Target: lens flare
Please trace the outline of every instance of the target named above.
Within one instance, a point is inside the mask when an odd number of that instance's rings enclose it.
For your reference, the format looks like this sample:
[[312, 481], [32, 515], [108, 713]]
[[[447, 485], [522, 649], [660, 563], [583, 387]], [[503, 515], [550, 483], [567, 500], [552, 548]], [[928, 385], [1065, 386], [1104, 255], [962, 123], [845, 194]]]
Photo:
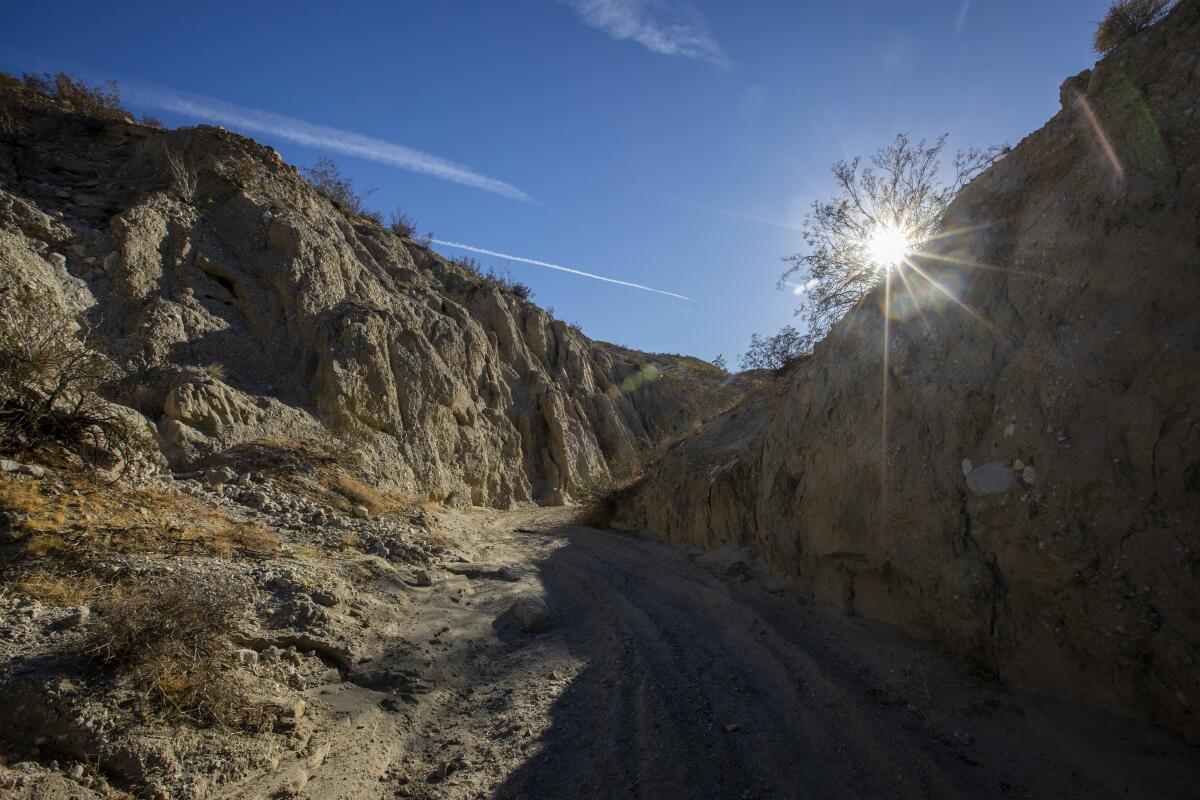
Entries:
[[902, 264], [910, 252], [912, 247], [908, 233], [902, 227], [891, 225], [878, 225], [871, 233], [865, 243], [872, 260], [884, 271], [889, 271]]

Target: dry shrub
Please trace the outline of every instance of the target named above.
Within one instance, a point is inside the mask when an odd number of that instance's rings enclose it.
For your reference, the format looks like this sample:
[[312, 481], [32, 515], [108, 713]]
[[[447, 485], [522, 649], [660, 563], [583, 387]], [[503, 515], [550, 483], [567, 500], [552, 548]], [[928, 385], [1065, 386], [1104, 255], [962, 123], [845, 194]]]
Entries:
[[1173, 5], [1176, 0], [1117, 0], [1111, 4], [1105, 18], [1099, 22], [1093, 40], [1094, 49], [1101, 54], [1107, 53], [1163, 18]]
[[311, 167], [303, 169], [305, 177], [315, 190], [331, 202], [341, 211], [351, 217], [367, 217], [382, 225], [382, 218], [380, 214], [369, 210], [365, 205], [366, 198], [377, 190], [371, 189], [361, 193], [355, 188], [353, 179], [343, 176], [337, 164], [327, 157], [322, 157]]
[[414, 220], [406, 214], [399, 210], [391, 212], [390, 218], [389, 227], [392, 232], [401, 237], [410, 239], [416, 234], [416, 224]]
[[97, 617], [90, 627], [84, 653], [100, 665], [113, 669], [133, 693], [136, 706], [145, 715], [185, 720], [199, 726], [263, 729], [270, 726], [270, 715], [262, 707], [251, 702], [246, 681], [238, 675], [227, 647], [247, 606], [244, 594], [233, 586], [208, 586], [196, 578], [180, 577], [166, 582], [115, 593], [99, 604]]
[[100, 85], [92, 86], [63, 72], [47, 73], [39, 74], [25, 74], [22, 79], [25, 88], [55, 99], [70, 111], [93, 116], [113, 118], [122, 118], [127, 115], [120, 105], [120, 96], [116, 81], [109, 80]]
[[590, 527], [605, 528], [610, 526], [617, 513], [621, 502], [630, 496], [641, 479], [642, 473], [638, 471], [629, 476], [621, 477], [609, 476], [594, 480], [576, 490], [577, 510], [572, 520], [575, 524]]
[[120, 464], [122, 471], [137, 455], [149, 452], [154, 442], [131, 420], [130, 416], [100, 396], [97, 391], [121, 377], [121, 370], [97, 349], [98, 335], [83, 321], [75, 320], [45, 295], [25, 290], [8, 299], [0, 319], [0, 452], [50, 459], [67, 458], [92, 469]]
[[328, 487], [352, 503], [366, 507], [373, 516], [385, 513], [394, 509], [398, 503], [396, 499], [386, 496], [370, 485], [358, 479], [343, 474], [333, 477], [329, 483]]

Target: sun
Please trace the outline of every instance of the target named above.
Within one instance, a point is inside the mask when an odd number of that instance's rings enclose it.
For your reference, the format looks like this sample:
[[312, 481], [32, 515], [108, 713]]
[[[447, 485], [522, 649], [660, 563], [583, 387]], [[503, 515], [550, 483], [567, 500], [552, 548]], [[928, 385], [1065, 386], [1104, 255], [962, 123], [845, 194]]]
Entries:
[[872, 232], [866, 242], [867, 249], [873, 261], [878, 265], [881, 270], [892, 270], [901, 264], [910, 252], [912, 244], [906, 231], [901, 227], [890, 225], [877, 225]]

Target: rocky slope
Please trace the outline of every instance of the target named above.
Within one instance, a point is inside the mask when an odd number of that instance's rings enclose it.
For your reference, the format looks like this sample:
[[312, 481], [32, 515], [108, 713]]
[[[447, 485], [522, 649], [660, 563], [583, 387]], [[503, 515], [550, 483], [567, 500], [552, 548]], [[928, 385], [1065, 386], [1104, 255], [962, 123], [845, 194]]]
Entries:
[[271, 149], [213, 126], [164, 131], [124, 119], [79, 115], [7, 78], [0, 88], [0, 282], [11, 299], [14, 287], [29, 287], [94, 320], [120, 364], [131, 374], [120, 396], [156, 426], [165, 455], [177, 470], [208, 464], [233, 445], [255, 440], [320, 439], [357, 431], [369, 474], [383, 484], [436, 500], [503, 506], [515, 501], [562, 502], [649, 446], [687, 427], [737, 396], [720, 383], [727, 376], [697, 359], [639, 354], [597, 343], [507, 289], [366, 218], [349, 217], [320, 195]]
[[941, 238], [918, 264], [945, 292], [912, 271], [893, 281], [889, 312], [882, 289], [867, 299], [777, 385], [717, 419], [672, 451], [621, 505], [618, 523], [704, 546], [751, 546], [804, 591], [841, 610], [894, 623], [966, 653], [1014, 684], [1086, 700], [1163, 725], [1200, 740], [1200, 328], [1200, 3], [1186, 1], [1164, 21], [1062, 85], [1060, 113], [965, 189], [949, 210]]

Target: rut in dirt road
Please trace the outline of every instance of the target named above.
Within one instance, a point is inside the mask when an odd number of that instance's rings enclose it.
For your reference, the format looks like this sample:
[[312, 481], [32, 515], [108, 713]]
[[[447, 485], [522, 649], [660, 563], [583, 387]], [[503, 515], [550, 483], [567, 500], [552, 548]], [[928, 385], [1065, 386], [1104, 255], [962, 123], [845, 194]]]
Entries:
[[[560, 623], [555, 633], [586, 666], [554, 704], [541, 751], [509, 775], [496, 797], [560, 798], [953, 797], [1041, 797], [1184, 796], [1200, 772], [1187, 764], [1156, 774], [1140, 763], [1114, 776], [1086, 776], [1087, 766], [1047, 751], [1025, 727], [1017, 700], [979, 678], [958, 676], [956, 694], [968, 696], [979, 720], [965, 720], [931, 706], [918, 706], [886, 687], [880, 650], [868, 637], [866, 651], [831, 628], [831, 622], [792, 599], [769, 594], [758, 586], [727, 581], [684, 559], [668, 545], [573, 526], [562, 531], [568, 542], [538, 565], [548, 600]], [[1146, 794], [1142, 768], [1160, 784]]]

